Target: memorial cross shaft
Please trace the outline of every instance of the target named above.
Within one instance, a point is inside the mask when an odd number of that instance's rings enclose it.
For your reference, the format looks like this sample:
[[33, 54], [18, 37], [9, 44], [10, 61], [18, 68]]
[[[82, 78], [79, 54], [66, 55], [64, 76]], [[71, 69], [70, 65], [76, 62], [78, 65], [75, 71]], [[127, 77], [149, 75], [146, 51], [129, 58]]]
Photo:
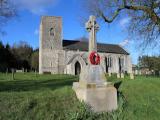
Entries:
[[96, 32], [99, 30], [99, 26], [96, 21], [96, 17], [94, 16], [90, 16], [89, 20], [86, 24], [86, 28], [89, 33], [89, 53], [93, 51], [97, 52], [97, 45], [96, 36]]

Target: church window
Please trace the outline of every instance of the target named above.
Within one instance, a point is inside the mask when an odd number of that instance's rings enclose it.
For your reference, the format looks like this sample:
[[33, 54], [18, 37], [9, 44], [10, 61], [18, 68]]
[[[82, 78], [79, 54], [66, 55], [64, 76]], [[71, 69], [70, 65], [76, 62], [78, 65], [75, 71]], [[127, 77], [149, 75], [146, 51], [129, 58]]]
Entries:
[[121, 58], [121, 65], [123, 68], [124, 64], [124, 58]]
[[124, 58], [120, 57], [119, 58], [119, 72], [123, 72], [124, 62]]
[[113, 64], [112, 58], [111, 56], [109, 59], [109, 67], [112, 67], [112, 62]]
[[51, 27], [49, 32], [50, 36], [54, 36], [54, 29], [52, 28]]
[[109, 68], [111, 68], [113, 64], [113, 60], [111, 56], [107, 57], [105, 57], [106, 70], [106, 74], [107, 72], [108, 74]]
[[106, 65], [109, 67], [112, 67], [113, 62], [112, 57], [107, 57], [105, 61], [106, 61]]

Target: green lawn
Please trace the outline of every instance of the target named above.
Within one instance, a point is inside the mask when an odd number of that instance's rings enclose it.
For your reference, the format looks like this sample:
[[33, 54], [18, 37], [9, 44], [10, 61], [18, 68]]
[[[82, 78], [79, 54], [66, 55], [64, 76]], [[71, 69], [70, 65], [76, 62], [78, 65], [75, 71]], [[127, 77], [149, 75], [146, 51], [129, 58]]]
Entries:
[[[113, 120], [111, 119], [120, 120], [122, 119], [127, 120], [160, 120], [160, 78], [156, 77], [145, 77], [139, 76], [134, 79], [136, 80], [129, 80], [129, 78], [123, 79], [119, 89], [119, 109], [111, 113], [93, 113], [84, 103], [80, 103], [77, 99], [73, 90], [72, 89], [72, 84], [74, 81], [78, 81], [78, 77], [74, 76], [64, 75], [36, 75], [33, 73], [29, 73], [25, 74], [21, 73], [15, 75], [15, 80], [12, 80], [11, 74], [8, 75], [0, 73], [0, 120], [13, 120], [11, 119], [18, 120], [47, 120], [56, 119], [73, 120], [77, 119], [80, 120], [85, 119], [92, 120], [108, 120], [106, 119]], [[116, 83], [117, 79], [113, 77], [107, 79]]]

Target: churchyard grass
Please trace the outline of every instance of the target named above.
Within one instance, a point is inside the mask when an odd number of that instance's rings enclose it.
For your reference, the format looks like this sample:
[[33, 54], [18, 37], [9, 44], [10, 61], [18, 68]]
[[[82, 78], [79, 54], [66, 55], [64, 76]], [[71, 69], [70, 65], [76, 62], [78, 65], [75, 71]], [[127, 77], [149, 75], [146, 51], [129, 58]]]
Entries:
[[62, 120], [60, 119], [69, 120], [82, 119], [87, 120], [85, 119], [93, 120], [91, 119], [100, 120], [107, 120], [105, 119], [114, 120], [160, 120], [160, 78], [156, 77], [151, 77], [137, 76], [134, 80], [130, 80], [129, 77], [122, 79], [117, 80], [114, 76], [107, 79], [115, 84], [122, 82], [118, 88], [118, 95], [119, 109], [113, 112], [109, 113], [105, 113], [97, 114], [99, 113], [94, 113], [83, 103], [79, 102], [75, 95], [74, 91], [72, 89], [72, 83], [79, 80], [77, 76], [65, 75], [37, 75], [33, 73], [15, 73], [15, 80], [12, 80], [12, 74], [4, 74], [0, 73], [0, 120], [23, 120], [29, 120], [27, 119], [36, 120], [51, 120], [49, 119], [58, 120]]

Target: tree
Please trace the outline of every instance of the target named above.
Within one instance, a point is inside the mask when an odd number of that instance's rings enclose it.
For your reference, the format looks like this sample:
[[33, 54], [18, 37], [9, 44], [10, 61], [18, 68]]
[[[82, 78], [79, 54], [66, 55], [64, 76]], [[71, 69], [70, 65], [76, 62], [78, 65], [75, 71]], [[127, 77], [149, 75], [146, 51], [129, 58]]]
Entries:
[[16, 60], [14, 56], [11, 51], [11, 48], [9, 44], [6, 44], [5, 49], [4, 56], [3, 56], [5, 59], [5, 61], [7, 65], [7, 69], [10, 70], [12, 68], [16, 68], [15, 64], [16, 66]]
[[139, 58], [139, 66], [141, 67], [148, 68], [150, 70], [160, 71], [160, 56], [143, 56]]
[[0, 40], [0, 72], [6, 72], [6, 70], [11, 72], [12, 67], [13, 68], [18, 69], [22, 69], [22, 68], [30, 70], [28, 69], [33, 68], [37, 70], [38, 70], [38, 62], [39, 64], [38, 57], [38, 50], [33, 51], [33, 48], [25, 42], [23, 41], [22, 41], [17, 44], [14, 44], [13, 48], [12, 46], [11, 48], [9, 44], [4, 45]]
[[159, 44], [160, 40], [159, 38], [160, 36], [160, 1], [158, 0], [86, 0], [85, 5], [90, 5], [86, 7], [87, 12], [88, 12], [97, 16], [104, 20], [107, 23], [111, 23], [123, 12], [128, 15], [131, 19], [131, 21], [128, 29], [131, 34], [135, 39], [142, 40], [141, 43], [144, 47], [151, 45], [155, 45]]
[[24, 41], [20, 41], [18, 44], [14, 44], [13, 49], [12, 47], [12, 52], [14, 56], [17, 60], [17, 68], [20, 69], [24, 68], [25, 69], [30, 69], [31, 64], [30, 60], [31, 62], [31, 57], [33, 50], [33, 48]]
[[3, 32], [1, 27], [5, 25], [8, 21], [9, 20], [17, 15], [16, 13], [17, 13], [16, 9], [12, 3], [11, 4], [11, 0], [0, 0], [0, 27], [1, 25], [0, 29], [0, 33], [4, 33]]
[[5, 72], [7, 69], [9, 72], [10, 68], [14, 68], [15, 67], [15, 63], [16, 63], [15, 59], [12, 53], [11, 53], [9, 44], [6, 45], [6, 46], [2, 44], [4, 43], [0, 42], [0, 70], [1, 72]]
[[40, 51], [36, 50], [32, 53], [31, 60], [31, 66], [34, 70], [38, 71], [39, 65], [39, 52]]
[[1, 72], [5, 71], [5, 69], [7, 66], [5, 62], [4, 55], [5, 48], [2, 42], [0, 40], [0, 70]]

